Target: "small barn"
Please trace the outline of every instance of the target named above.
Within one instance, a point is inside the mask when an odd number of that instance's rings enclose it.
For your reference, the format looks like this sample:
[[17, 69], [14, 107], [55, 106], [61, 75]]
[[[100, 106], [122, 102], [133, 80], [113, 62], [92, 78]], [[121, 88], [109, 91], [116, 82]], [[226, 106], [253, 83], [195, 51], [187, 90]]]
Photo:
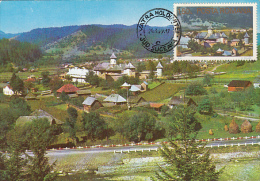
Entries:
[[121, 96], [118, 94], [112, 94], [109, 96], [105, 99], [104, 98], [104, 102], [114, 103], [115, 105], [119, 105], [126, 104], [126, 99]]
[[245, 89], [246, 88], [250, 87], [252, 84], [253, 83], [249, 81], [239, 80], [232, 80], [228, 85], [228, 91], [231, 92], [240, 91]]
[[60, 95], [63, 91], [64, 92], [67, 94], [76, 94], [80, 89], [71, 84], [66, 84], [64, 85], [56, 91], [57, 93], [57, 97], [60, 97]]
[[102, 103], [95, 98], [93, 97], [87, 97], [82, 104], [83, 104], [84, 110], [84, 111], [89, 112], [99, 109], [101, 107], [103, 107]]
[[183, 105], [192, 106], [190, 105], [197, 106], [196, 102], [191, 98], [188, 98], [180, 96], [173, 96], [171, 100], [170, 100], [168, 104], [169, 108], [171, 108], [171, 109], [176, 106]]
[[161, 112], [161, 109], [164, 104], [160, 103], [150, 103], [150, 107], [153, 108], [155, 108], [153, 109], [159, 112]]
[[25, 100], [35, 100], [37, 96], [31, 92], [29, 93], [25, 96]]
[[34, 112], [29, 115], [31, 116], [21, 116], [17, 119], [16, 123], [17, 125], [20, 124], [25, 124], [27, 122], [31, 122], [36, 119], [44, 119], [44, 118], [48, 120], [50, 123], [50, 125], [56, 125], [54, 124], [60, 125], [64, 123], [58, 119], [57, 119], [45, 111], [40, 109], [39, 110], [35, 110]]
[[91, 91], [87, 89], [85, 90], [79, 90], [77, 91], [77, 95], [82, 97], [91, 96]]

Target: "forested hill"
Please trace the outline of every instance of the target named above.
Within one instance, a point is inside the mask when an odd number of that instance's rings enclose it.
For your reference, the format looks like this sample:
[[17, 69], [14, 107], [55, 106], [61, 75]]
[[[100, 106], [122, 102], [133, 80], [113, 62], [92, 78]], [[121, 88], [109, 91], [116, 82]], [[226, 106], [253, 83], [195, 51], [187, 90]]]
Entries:
[[0, 31], [0, 39], [5, 38], [12, 38], [19, 35], [21, 34], [17, 34], [5, 33], [2, 31]]
[[[142, 55], [151, 53], [143, 48], [140, 41], [138, 40], [136, 32], [137, 25], [128, 26], [119, 24], [113, 25], [92, 25], [70, 26], [62, 27], [40, 28], [32, 30], [29, 32], [23, 33], [13, 38], [22, 42], [28, 42], [39, 45], [42, 49], [48, 52], [59, 50], [60, 51], [66, 52], [64, 57], [70, 57], [74, 55], [84, 55], [90, 52], [93, 53], [92, 49], [101, 49], [99, 53], [103, 51], [106, 55], [105, 49], [108, 50], [116, 49], [120, 51], [124, 50], [130, 52], [137, 54], [141, 56]], [[156, 39], [159, 35], [161, 41], [169, 39], [169, 35], [164, 34], [153, 35], [153, 39]], [[161, 26], [156, 28], [162, 28]]]
[[9, 40], [4, 38], [0, 40], [0, 65], [4, 66], [7, 64], [12, 63], [16, 65], [25, 65], [31, 62], [33, 62], [39, 59], [42, 55], [42, 53], [39, 47], [36, 45], [26, 42], [20, 42], [16, 40]]

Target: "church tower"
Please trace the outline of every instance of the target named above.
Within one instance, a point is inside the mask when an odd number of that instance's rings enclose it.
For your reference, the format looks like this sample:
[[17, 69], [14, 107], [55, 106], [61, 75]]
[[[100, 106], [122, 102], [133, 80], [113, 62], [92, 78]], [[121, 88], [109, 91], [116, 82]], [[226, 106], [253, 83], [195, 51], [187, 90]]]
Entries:
[[208, 32], [207, 37], [211, 36], [213, 33], [213, 29], [211, 25], [208, 27]]
[[116, 64], [116, 58], [117, 58], [113, 52], [110, 58], [110, 64], [111, 66], [115, 66]]
[[159, 62], [157, 66], [156, 65], [157, 71], [157, 77], [162, 77], [162, 71], [163, 67], [160, 62]]
[[249, 36], [247, 32], [246, 33], [244, 36], [244, 42], [245, 44], [249, 44]]

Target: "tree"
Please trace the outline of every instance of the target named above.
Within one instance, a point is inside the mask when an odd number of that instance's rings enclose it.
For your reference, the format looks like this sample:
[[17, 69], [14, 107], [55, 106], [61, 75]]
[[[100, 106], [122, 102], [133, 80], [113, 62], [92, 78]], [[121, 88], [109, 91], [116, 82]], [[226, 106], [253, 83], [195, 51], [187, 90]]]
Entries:
[[52, 92], [56, 92], [59, 88], [63, 86], [63, 82], [58, 76], [54, 76], [53, 79], [50, 80], [49, 84], [50, 90], [51, 88]]
[[[173, 149], [170, 149], [167, 145], [163, 144], [163, 149], [160, 149], [160, 152], [165, 161], [167, 165], [164, 167], [160, 166], [158, 171], [153, 179], [156, 180], [184, 180], [188, 181], [193, 180], [218, 180], [219, 175], [223, 171], [215, 171], [216, 167], [210, 158], [209, 150], [206, 150], [205, 145], [201, 145], [201, 142], [196, 143], [196, 137], [197, 133], [196, 128], [196, 124], [199, 121], [192, 121], [191, 119], [194, 112], [192, 109], [184, 107], [176, 110], [174, 120], [171, 121], [174, 122], [176, 134], [173, 140], [169, 140], [170, 144], [169, 146]], [[179, 138], [179, 143], [175, 142]]]
[[161, 109], [161, 112], [162, 116], [166, 116], [167, 112], [169, 109], [170, 108], [166, 105], [163, 105]]
[[126, 132], [125, 133], [126, 137], [131, 141], [133, 141], [137, 142], [142, 140], [146, 140], [150, 141], [160, 137], [163, 131], [156, 122], [156, 120], [154, 116], [147, 112], [140, 112], [130, 117], [130, 118], [128, 122], [126, 122], [125, 127]]
[[25, 178], [26, 174], [25, 170], [24, 169], [27, 165], [28, 161], [26, 158], [22, 157], [22, 154], [24, 154], [26, 148], [28, 148], [27, 140], [26, 139], [26, 135], [28, 130], [26, 126], [21, 126], [19, 125], [9, 132], [7, 136], [7, 141], [8, 147], [9, 157], [6, 161], [6, 180], [16, 181], [17, 180], [21, 180]]
[[99, 86], [100, 83], [102, 79], [100, 78], [96, 75], [95, 75], [93, 71], [90, 71], [89, 74], [86, 75], [85, 81], [88, 82], [90, 83], [88, 84]]
[[194, 83], [190, 84], [187, 88], [185, 92], [186, 94], [187, 95], [203, 95], [207, 94], [207, 91], [204, 89], [202, 84], [198, 83]]
[[106, 135], [108, 127], [106, 126], [108, 126], [106, 122], [104, 120], [100, 115], [99, 113], [93, 112], [88, 113], [88, 114], [84, 112], [82, 116], [82, 122], [84, 127], [85, 133], [88, 138], [89, 139], [93, 142], [98, 139], [101, 140], [105, 138], [110, 136], [111, 135]]
[[24, 84], [22, 80], [17, 76], [15, 75], [17, 74], [13, 73], [11, 78], [10, 81], [10, 85], [12, 88], [15, 94], [19, 93], [23, 93], [24, 89]]
[[25, 100], [21, 98], [16, 98], [12, 99], [9, 103], [9, 106], [11, 110], [12, 108], [12, 113], [17, 116], [17, 118], [20, 116], [25, 116], [30, 114], [31, 112], [31, 108]]
[[75, 109], [76, 108], [70, 107], [67, 109], [68, 117], [66, 120], [65, 125], [67, 125], [69, 129], [69, 132], [70, 136], [72, 139], [76, 139], [76, 123], [78, 115], [77, 110]]
[[201, 100], [198, 106], [198, 111], [201, 115], [203, 113], [210, 114], [214, 111], [213, 110], [212, 103], [210, 102], [209, 97], [204, 98], [202, 101]]
[[33, 156], [26, 155], [30, 161], [28, 167], [29, 180], [40, 181], [49, 181], [56, 180], [56, 174], [51, 173], [55, 164], [50, 165], [46, 156], [45, 157], [46, 153], [47, 146], [48, 146], [55, 140], [55, 136], [52, 127], [50, 126], [50, 122], [46, 119], [36, 119], [31, 122], [28, 129], [27, 130], [26, 140], [27, 139], [30, 150], [33, 152]]
[[60, 96], [60, 99], [64, 102], [68, 101], [69, 99], [69, 97], [63, 90]]
[[209, 74], [205, 74], [205, 75], [203, 79], [203, 84], [205, 85], [206, 84], [208, 86], [212, 85], [211, 84], [211, 82], [214, 78], [214, 76]]
[[41, 73], [42, 77], [42, 83], [46, 88], [48, 86], [51, 79], [49, 76], [49, 71], [46, 71]]

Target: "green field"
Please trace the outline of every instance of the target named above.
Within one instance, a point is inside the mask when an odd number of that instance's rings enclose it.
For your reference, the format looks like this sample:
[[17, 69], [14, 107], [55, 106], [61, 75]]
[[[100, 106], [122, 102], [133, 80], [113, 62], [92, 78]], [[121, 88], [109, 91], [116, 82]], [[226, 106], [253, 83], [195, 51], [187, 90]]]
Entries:
[[177, 84], [165, 83], [164, 83], [159, 86], [158, 86], [153, 89], [140, 94], [146, 101], [161, 101], [170, 97], [177, 93], [181, 88], [185, 87], [185, 84], [181, 84], [175, 83]]

